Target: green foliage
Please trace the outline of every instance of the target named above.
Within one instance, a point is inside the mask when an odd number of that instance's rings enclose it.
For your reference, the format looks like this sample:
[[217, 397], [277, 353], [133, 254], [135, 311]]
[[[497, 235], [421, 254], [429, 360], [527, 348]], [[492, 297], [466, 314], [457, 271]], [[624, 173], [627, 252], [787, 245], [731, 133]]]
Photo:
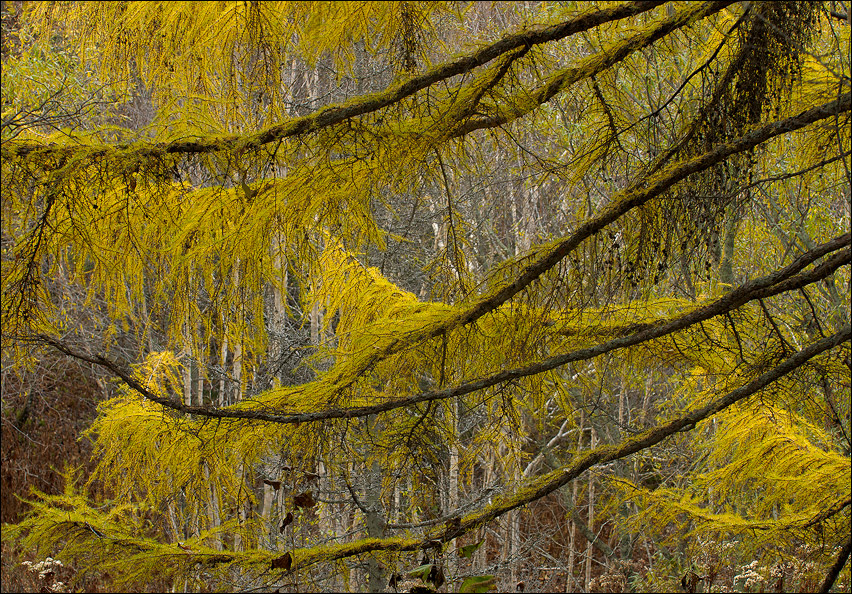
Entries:
[[479, 542], [463, 546], [459, 548], [459, 555], [463, 558], [471, 558], [473, 554], [484, 542], [484, 540], [480, 540]]
[[482, 593], [496, 590], [494, 576], [487, 575], [483, 576], [472, 576], [465, 578], [458, 591], [461, 593]]

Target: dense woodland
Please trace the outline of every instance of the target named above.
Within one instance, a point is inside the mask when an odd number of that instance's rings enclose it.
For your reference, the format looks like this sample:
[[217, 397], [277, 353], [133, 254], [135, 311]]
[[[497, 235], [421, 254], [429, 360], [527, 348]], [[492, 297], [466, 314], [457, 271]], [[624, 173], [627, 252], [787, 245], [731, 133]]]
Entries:
[[850, 2], [2, 2], [2, 589], [6, 591], [543, 591], [850, 591], [850, 491], [850, 23]]

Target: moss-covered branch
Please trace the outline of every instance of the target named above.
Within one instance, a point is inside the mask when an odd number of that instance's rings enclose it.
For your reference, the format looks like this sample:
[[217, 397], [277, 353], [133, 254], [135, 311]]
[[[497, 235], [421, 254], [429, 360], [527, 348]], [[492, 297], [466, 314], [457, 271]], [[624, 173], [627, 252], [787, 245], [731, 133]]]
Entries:
[[512, 510], [542, 498], [574, 480], [592, 467], [618, 460], [654, 446], [676, 433], [691, 430], [700, 422], [751, 396], [805, 364], [811, 359], [849, 340], [852, 336], [852, 329], [848, 328], [831, 336], [815, 342], [796, 352], [776, 366], [744, 385], [712, 401], [708, 404], [643, 432], [618, 444], [599, 447], [581, 456], [573, 462], [556, 469], [545, 475], [525, 482], [512, 493], [498, 497], [486, 509], [461, 517], [458, 522], [449, 522], [444, 526], [431, 530], [421, 541], [421, 547], [425, 548], [434, 542], [448, 542]]
[[566, 89], [580, 80], [588, 79], [610, 68], [632, 54], [650, 45], [674, 31], [717, 12], [734, 3], [729, 1], [697, 3], [660, 22], [660, 24], [631, 37], [583, 61], [581, 65], [565, 69], [550, 76], [548, 81], [533, 91], [523, 90], [513, 99], [508, 100], [498, 114], [473, 118], [458, 126], [452, 136], [463, 136], [475, 130], [497, 127], [523, 116], [551, 99], [558, 93]]
[[612, 205], [582, 224], [569, 236], [537, 249], [531, 263], [513, 275], [510, 281], [497, 283], [491, 291], [475, 299], [472, 303], [439, 321], [426, 323], [419, 328], [387, 338], [384, 345], [377, 344], [370, 354], [349, 360], [345, 369], [330, 377], [338, 390], [345, 388], [378, 362], [415, 344], [437, 337], [475, 321], [508, 301], [525, 289], [575, 250], [580, 244], [632, 210], [661, 195], [677, 183], [695, 173], [709, 169], [732, 155], [749, 150], [777, 136], [801, 129], [811, 124], [849, 111], [852, 104], [852, 95], [846, 93], [839, 98], [791, 117], [771, 122], [727, 143], [721, 144], [699, 156], [673, 164], [649, 179], [639, 178], [629, 187], [612, 198]]
[[254, 134], [202, 140], [179, 141], [148, 146], [126, 146], [44, 145], [31, 142], [7, 142], [2, 145], [2, 158], [23, 157], [37, 151], [42, 158], [55, 154], [68, 154], [81, 155], [87, 160], [95, 160], [114, 152], [133, 151], [138, 159], [155, 158], [174, 153], [199, 154], [231, 150], [250, 150], [291, 137], [308, 133], [380, 110], [437, 83], [468, 72], [518, 48], [525, 48], [558, 40], [609, 22], [641, 14], [663, 3], [659, 1], [628, 2], [612, 8], [591, 12], [555, 25], [533, 28], [513, 34], [474, 52], [435, 67], [423, 74], [398, 83], [383, 91], [359, 97], [345, 104], [328, 106], [305, 116], [294, 118]]
[[429, 531], [421, 538], [364, 539], [348, 543], [293, 551], [291, 571], [297, 571], [315, 563], [332, 561], [375, 551], [411, 551], [439, 546], [461, 536], [510, 511], [542, 498], [569, 483], [593, 467], [621, 459], [654, 446], [679, 432], [690, 431], [700, 422], [751, 396], [804, 365], [811, 359], [849, 340], [852, 335], [852, 330], [847, 329], [815, 342], [796, 352], [776, 366], [744, 385], [712, 401], [707, 405], [686, 413], [673, 420], [660, 424], [618, 444], [601, 446], [579, 457], [574, 461], [539, 477], [527, 480], [511, 493], [499, 496], [484, 509], [449, 521]]
[[[466, 382], [446, 389], [431, 391], [367, 406], [344, 408], [281, 415], [259, 410], [219, 409], [186, 405], [174, 400], [156, 395], [135, 380], [130, 372], [115, 362], [100, 356], [91, 356], [79, 353], [57, 340], [42, 335], [41, 340], [68, 355], [102, 366], [118, 376], [130, 387], [145, 398], [181, 413], [213, 418], [258, 420], [288, 424], [363, 417], [426, 402], [457, 397], [516, 379], [545, 372], [571, 362], [587, 360], [621, 348], [626, 348], [683, 330], [701, 322], [727, 313], [749, 302], [798, 289], [828, 277], [840, 267], [850, 263], [850, 234], [844, 234], [801, 255], [791, 264], [768, 275], [750, 281], [708, 304], [675, 318], [626, 328], [622, 331], [628, 334], [588, 348], [579, 349], [545, 359], [529, 366], [502, 371], [487, 377]], [[801, 272], [806, 266], [833, 252], [831, 256], [809, 271]]]

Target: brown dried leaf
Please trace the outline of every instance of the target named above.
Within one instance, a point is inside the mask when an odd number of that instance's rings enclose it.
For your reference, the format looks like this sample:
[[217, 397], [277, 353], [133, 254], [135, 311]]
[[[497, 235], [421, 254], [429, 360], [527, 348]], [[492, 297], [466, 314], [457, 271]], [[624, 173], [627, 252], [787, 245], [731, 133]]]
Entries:
[[283, 533], [286, 527], [293, 522], [293, 516], [292, 512], [288, 512], [285, 517], [282, 521], [279, 528], [279, 533]]
[[290, 552], [286, 552], [283, 556], [273, 559], [272, 564], [272, 569], [282, 569], [285, 571], [290, 571], [292, 564], [292, 557]]
[[316, 501], [314, 499], [311, 491], [307, 491], [293, 497], [293, 503], [296, 508], [310, 508], [316, 505]]

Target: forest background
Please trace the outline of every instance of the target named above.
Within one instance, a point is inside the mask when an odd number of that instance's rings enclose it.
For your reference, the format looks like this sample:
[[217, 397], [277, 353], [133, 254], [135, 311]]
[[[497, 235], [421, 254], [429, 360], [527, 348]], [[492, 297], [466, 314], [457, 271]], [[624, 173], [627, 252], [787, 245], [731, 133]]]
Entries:
[[848, 591], [850, 584], [850, 9], [846, 2], [3, 2], [2, 7], [2, 590], [393, 591], [417, 587], [443, 591]]

